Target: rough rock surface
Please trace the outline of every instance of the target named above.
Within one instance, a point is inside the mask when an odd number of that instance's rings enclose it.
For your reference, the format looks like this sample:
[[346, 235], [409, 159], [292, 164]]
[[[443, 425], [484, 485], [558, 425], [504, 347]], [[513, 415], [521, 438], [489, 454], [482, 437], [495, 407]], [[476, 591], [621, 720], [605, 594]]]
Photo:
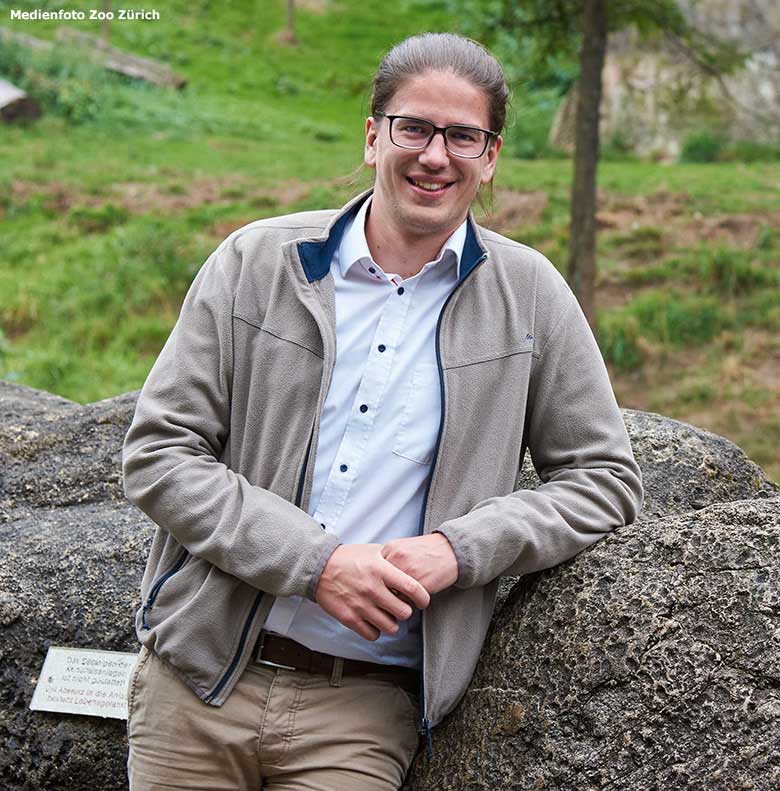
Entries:
[[84, 406], [50, 394], [5, 382], [0, 383], [0, 522], [27, 514], [40, 507], [60, 507], [80, 503], [106, 500], [124, 502], [120, 469], [121, 443], [133, 414], [137, 393], [130, 393]]
[[152, 526], [148, 519], [123, 500], [118, 466], [122, 438], [133, 413], [135, 394], [84, 406], [37, 391], [0, 382], [0, 787], [3, 791], [24, 790], [97, 791], [126, 788], [124, 764], [126, 760], [125, 724], [117, 720], [29, 711], [28, 707], [48, 646], [54, 645], [126, 651], [137, 651], [132, 619]]
[[[780, 709], [766, 668], [777, 661], [777, 499], [778, 489], [732, 442], [658, 415], [625, 410], [624, 415], [645, 480], [648, 497], [641, 522], [604, 540], [571, 562], [516, 585], [503, 609], [499, 609], [476, 677], [461, 706], [436, 733], [434, 762], [418, 761], [413, 789], [533, 788], [537, 777], [546, 777], [544, 789], [700, 788], [684, 773], [712, 767], [704, 740], [693, 728], [692, 701], [702, 700], [703, 722], [713, 733], [759, 733], [759, 738], [725, 753], [724, 778], [749, 777], [755, 789], [770, 788], [749, 774], [764, 762], [768, 778], [780, 765], [776, 755], [761, 752], [763, 735]], [[132, 616], [153, 525], [123, 499], [119, 470], [121, 442], [134, 410], [135, 392], [84, 406], [38, 391], [0, 381], [0, 788], [4, 791], [121, 791], [125, 786], [125, 727], [121, 721], [29, 711], [29, 702], [49, 644], [135, 651]], [[599, 780], [598, 772], [611, 772], [612, 758], [628, 773], [635, 758], [669, 780], [657, 786]], [[532, 488], [539, 485], [529, 459], [520, 482]], [[671, 752], [666, 732], [672, 725], [681, 742]], [[706, 677], [717, 696], [707, 698], [709, 687], [685, 686]], [[754, 639], [763, 623], [765, 645]], [[679, 765], [677, 780], [669, 779], [672, 764]], [[664, 756], [671, 758], [668, 769], [657, 769]], [[738, 657], [729, 638], [745, 650]], [[729, 697], [753, 691], [751, 699]]]
[[780, 788], [780, 539], [780, 497], [719, 504], [642, 523], [609, 536], [572, 561], [516, 587], [494, 623], [471, 686], [456, 713], [434, 732], [432, 760], [418, 759], [410, 788], [467, 791], [502, 789], [557, 791], [688, 789], [773, 791]]
[[[766, 477], [760, 467], [750, 460], [740, 448], [725, 438], [683, 422], [656, 414], [625, 409], [623, 415], [635, 455], [642, 471], [645, 498], [638, 522], [654, 522], [669, 514], [700, 509], [712, 504], [780, 494], [780, 487]], [[516, 487], [534, 489], [541, 483], [527, 453]], [[519, 578], [507, 577], [501, 580], [497, 610], [501, 608], [503, 601]]]
[[[727, 43], [746, 56], [743, 66], [726, 75], [718, 75], [695, 61], [683, 46], [672, 37], [656, 37], [643, 41], [632, 29], [611, 33], [602, 76], [603, 82], [600, 131], [601, 139], [640, 154], [671, 158], [678, 157], [686, 136], [706, 130], [716, 136], [776, 145], [780, 129], [780, 5], [774, 0], [681, 0], [680, 5], [689, 20], [702, 37]], [[560, 105], [550, 133], [550, 144], [569, 151], [573, 149], [576, 90], [572, 90]]]

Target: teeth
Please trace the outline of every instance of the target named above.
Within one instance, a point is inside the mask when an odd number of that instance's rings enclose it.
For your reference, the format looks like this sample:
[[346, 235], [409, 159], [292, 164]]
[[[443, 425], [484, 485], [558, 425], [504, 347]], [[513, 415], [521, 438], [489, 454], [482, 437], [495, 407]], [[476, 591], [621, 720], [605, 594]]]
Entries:
[[435, 191], [440, 189], [446, 185], [441, 184], [431, 183], [412, 180], [412, 183], [416, 186], [429, 191]]

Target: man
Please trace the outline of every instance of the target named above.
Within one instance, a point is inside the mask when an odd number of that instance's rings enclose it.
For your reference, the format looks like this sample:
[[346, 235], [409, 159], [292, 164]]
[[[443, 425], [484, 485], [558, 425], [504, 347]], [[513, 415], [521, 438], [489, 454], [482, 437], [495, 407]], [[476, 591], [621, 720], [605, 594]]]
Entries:
[[[522, 574], [556, 565], [635, 517], [642, 503], [641, 479], [600, 353], [576, 300], [557, 271], [539, 253], [476, 226], [468, 211], [480, 187], [491, 181], [501, 146], [508, 89], [496, 60], [477, 44], [454, 35], [428, 34], [403, 41], [387, 55], [376, 74], [364, 159], [376, 172], [375, 187], [340, 210], [293, 215], [254, 223], [232, 234], [206, 262], [186, 297], [179, 321], [144, 385], [123, 452], [126, 495], [159, 524], [144, 577], [136, 630], [144, 646], [129, 692], [130, 788], [398, 789], [411, 762], [419, 739], [456, 706], [471, 677], [488, 627], [500, 574]], [[512, 491], [527, 446], [543, 482], [536, 491]]]

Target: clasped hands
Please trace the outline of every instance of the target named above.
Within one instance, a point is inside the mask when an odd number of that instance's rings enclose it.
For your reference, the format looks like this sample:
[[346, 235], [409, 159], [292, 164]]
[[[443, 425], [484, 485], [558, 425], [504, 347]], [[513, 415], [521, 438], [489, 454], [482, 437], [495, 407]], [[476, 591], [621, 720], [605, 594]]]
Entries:
[[430, 603], [430, 596], [454, 584], [458, 575], [457, 559], [447, 538], [441, 532], [427, 535], [396, 539], [384, 544], [342, 544], [332, 553], [320, 577], [314, 598], [322, 609], [341, 623], [369, 641], [377, 640], [381, 633], [392, 635], [398, 631], [400, 622], [412, 617], [413, 605], [423, 610]]

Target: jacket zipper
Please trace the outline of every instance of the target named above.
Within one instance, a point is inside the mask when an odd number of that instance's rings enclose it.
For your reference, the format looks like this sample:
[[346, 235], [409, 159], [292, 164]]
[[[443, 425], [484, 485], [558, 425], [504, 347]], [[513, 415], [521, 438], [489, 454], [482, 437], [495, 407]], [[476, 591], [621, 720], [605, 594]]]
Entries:
[[147, 619], [147, 614], [152, 608], [161, 589], [167, 580], [180, 570], [186, 561], [189, 554], [185, 548], [176, 561], [173, 567], [156, 581], [151, 589], [142, 609], [142, 628], [145, 630], [150, 630], [150, 626]]
[[257, 595], [243, 628], [237, 649], [233, 659], [230, 665], [214, 689], [203, 700], [208, 703], [215, 699], [225, 685], [228, 679], [234, 671], [242, 655], [248, 634], [258, 608], [264, 594], [261, 590]]
[[[440, 420], [433, 457], [434, 461], [429, 474], [420, 516], [418, 535], [423, 535], [425, 514], [436, 461], [438, 455], [443, 428], [445, 407], [445, 397], [440, 347], [440, 329], [443, 316], [452, 297], [487, 257], [484, 253], [463, 280], [456, 287], [446, 299], [437, 319], [435, 342], [437, 365], [439, 377], [441, 401]], [[425, 610], [422, 609], [421, 616], [420, 665], [419, 684], [420, 694], [419, 698], [420, 702], [419, 706], [420, 722], [418, 733], [426, 739], [427, 747], [427, 756], [430, 761], [433, 755], [433, 747], [430, 723], [426, 715], [425, 706], [424, 671], [424, 628]]]

